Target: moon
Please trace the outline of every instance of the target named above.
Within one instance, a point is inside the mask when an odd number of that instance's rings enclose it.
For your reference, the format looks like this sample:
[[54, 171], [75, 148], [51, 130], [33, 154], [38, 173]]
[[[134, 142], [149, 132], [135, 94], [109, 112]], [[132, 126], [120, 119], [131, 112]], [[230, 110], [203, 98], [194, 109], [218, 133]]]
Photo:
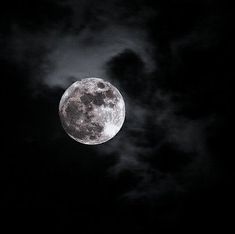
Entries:
[[120, 131], [125, 119], [125, 104], [122, 96], [118, 89], [108, 82], [100, 78], [86, 78], [76, 82], [69, 86], [62, 96], [59, 105], [59, 114], [62, 125], [67, 134], [76, 141], [83, 144], [92, 145], [101, 144], [110, 140]]

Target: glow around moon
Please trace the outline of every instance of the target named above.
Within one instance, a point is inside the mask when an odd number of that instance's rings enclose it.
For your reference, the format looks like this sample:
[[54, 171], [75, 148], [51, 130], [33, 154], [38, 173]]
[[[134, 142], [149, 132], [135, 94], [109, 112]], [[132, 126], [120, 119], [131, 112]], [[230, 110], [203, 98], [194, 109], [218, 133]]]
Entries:
[[111, 84], [99, 78], [86, 78], [72, 84], [65, 92], [60, 100], [59, 109], [59, 113], [62, 125], [64, 129], [70, 137], [79, 142], [85, 144], [94, 145], [106, 142], [114, 137], [119, 131], [124, 123], [125, 115], [125, 104], [122, 96], [118, 90]]

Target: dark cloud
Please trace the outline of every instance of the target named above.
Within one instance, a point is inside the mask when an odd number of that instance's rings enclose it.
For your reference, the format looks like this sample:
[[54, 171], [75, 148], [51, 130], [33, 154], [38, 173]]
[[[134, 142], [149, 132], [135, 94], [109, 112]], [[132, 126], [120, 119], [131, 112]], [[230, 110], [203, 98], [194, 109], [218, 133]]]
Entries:
[[[126, 193], [130, 198], [149, 196], [157, 198], [156, 194], [165, 194], [165, 188], [172, 186], [171, 190], [177, 191], [185, 190], [174, 177], [176, 172], [180, 174], [199, 160], [203, 160], [203, 156], [208, 153], [205, 144], [206, 128], [210, 122], [211, 115], [200, 119], [191, 119], [176, 113], [182, 108], [182, 104], [174, 101], [175, 92], [166, 91], [155, 81], [162, 77], [158, 73], [161, 68], [158, 63], [165, 60], [160, 58], [165, 53], [160, 49], [156, 59], [155, 54], [158, 49], [158, 45], [153, 43], [149, 37], [150, 33], [146, 27], [147, 23], [155, 19], [164, 20], [165, 16], [157, 14], [157, 10], [152, 10], [148, 4], [143, 5], [142, 1], [135, 3], [125, 3], [121, 1], [105, 1], [100, 4], [96, 4], [92, 1], [81, 1], [79, 5], [74, 1], [61, 2], [57, 4], [61, 9], [65, 8], [74, 13], [66, 21], [69, 28], [65, 32], [64, 25], [53, 26], [48, 30], [33, 32], [22, 26], [21, 22], [12, 26], [11, 33], [11, 41], [10, 46], [12, 59], [18, 63], [22, 63], [29, 68], [33, 93], [40, 93], [40, 87], [46, 86], [50, 89], [60, 88], [64, 89], [74, 81], [87, 77], [101, 77], [112, 82], [119, 88], [125, 99], [127, 112], [126, 121], [122, 130], [117, 137], [105, 145], [100, 147], [98, 152], [105, 155], [114, 155], [118, 157], [117, 162], [109, 171], [114, 175], [118, 175], [125, 170], [133, 171], [138, 180], [137, 187]], [[179, 61], [183, 48], [194, 43], [199, 43], [197, 34], [193, 40], [191, 32], [185, 34], [180, 38], [173, 37], [169, 48], [175, 62]], [[168, 27], [172, 27], [171, 22], [163, 22]], [[156, 26], [158, 31], [162, 30], [158, 22]], [[166, 160], [171, 160], [175, 166], [167, 168], [172, 164]], [[160, 5], [159, 9], [166, 7]], [[165, 34], [161, 32], [160, 37]]]
[[[11, 55], [16, 61], [20, 62], [24, 61], [26, 66], [28, 66], [32, 71], [32, 82], [40, 82], [47, 85], [52, 88], [55, 87], [60, 87], [65, 88], [70, 84], [72, 76], [78, 79], [91, 76], [98, 77], [102, 77], [109, 79], [105, 71], [105, 64], [113, 57], [127, 49], [132, 50], [141, 57], [148, 71], [153, 70], [155, 66], [153, 61], [149, 52], [151, 47], [147, 42], [145, 32], [140, 30], [128, 30], [126, 27], [112, 26], [94, 33], [91, 29], [87, 28], [83, 30], [78, 34], [65, 34], [57, 30], [46, 33], [36, 33], [32, 34], [27, 32], [23, 32], [17, 27], [13, 29], [13, 35], [11, 47]], [[28, 56], [31, 56], [31, 60], [28, 60]]]
[[135, 188], [125, 194], [125, 197], [140, 199], [147, 198], [158, 199], [166, 194], [170, 190], [175, 193], [184, 192], [187, 188], [187, 177], [202, 175], [202, 171], [197, 167], [207, 167], [209, 162], [209, 153], [206, 145], [207, 133], [207, 127], [210, 126], [212, 120], [208, 119], [202, 119], [192, 120], [182, 116], [178, 116], [176, 112], [180, 107], [172, 101], [170, 95], [161, 93], [159, 89], [155, 93], [147, 94], [148, 98], [135, 102], [134, 99], [128, 99], [128, 95], [123, 95], [127, 97], [126, 101], [127, 117], [122, 130], [113, 140], [100, 147], [100, 154], [118, 155], [118, 160], [115, 166], [109, 169], [110, 173], [117, 176], [124, 170], [130, 170], [136, 177], [138, 182]]
[[[39, 21], [38, 26], [31, 29], [27, 24], [27, 14], [21, 21], [17, 19], [11, 22], [9, 35], [11, 56], [18, 62], [24, 61], [25, 65], [32, 71], [31, 78], [33, 82], [38, 81], [43, 83], [53, 88], [57, 86], [64, 88], [68, 86], [73, 78], [79, 79], [92, 76], [108, 78], [105, 71], [105, 64], [113, 57], [128, 49], [133, 51], [140, 56], [148, 71], [152, 71], [157, 67], [152, 57], [152, 53], [153, 49], [143, 24], [140, 21], [146, 22], [152, 15], [150, 9], [142, 8], [140, 3], [137, 4], [137, 9], [131, 13], [127, 3], [116, 1], [106, 1], [96, 5], [94, 1], [61, 1], [56, 3], [52, 1], [49, 2], [45, 1], [34, 7], [36, 12], [40, 9], [47, 9], [48, 3], [52, 10], [59, 8], [63, 12], [60, 24], [59, 17], [54, 19], [52, 14], [52, 20], [44, 19], [52, 23], [47, 25], [40, 21], [42, 17], [36, 14], [34, 16], [36, 21]], [[32, 25], [38, 25], [32, 21]], [[129, 25], [128, 21], [133, 23]]]

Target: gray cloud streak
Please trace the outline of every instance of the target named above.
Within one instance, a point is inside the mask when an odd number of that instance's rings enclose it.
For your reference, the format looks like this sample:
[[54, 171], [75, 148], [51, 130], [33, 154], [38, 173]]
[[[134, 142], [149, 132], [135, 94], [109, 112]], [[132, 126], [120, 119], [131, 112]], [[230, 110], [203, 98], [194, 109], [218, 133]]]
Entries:
[[[94, 33], [88, 28], [82, 31], [78, 34], [63, 34], [58, 31], [50, 32], [46, 34], [37, 34], [35, 35], [20, 31], [17, 27], [13, 30], [15, 35], [11, 45], [13, 49], [12, 54], [13, 58], [19, 61], [26, 61], [28, 66], [32, 68], [32, 80], [40, 82], [51, 88], [57, 87], [66, 88], [73, 81], [88, 77], [102, 77], [107, 80], [111, 79], [107, 75], [105, 69], [106, 63], [112, 58], [126, 49], [130, 49], [140, 56], [145, 64], [147, 73], [156, 69], [151, 53], [152, 49], [147, 40], [145, 32], [141, 30], [132, 30], [119, 26], [113, 26]], [[31, 57], [29, 61], [28, 54], [29, 51], [37, 55], [40, 50], [43, 54], [38, 57]]]
[[[136, 199], [158, 199], [167, 192], [171, 191], [173, 193], [184, 192], [190, 184], [188, 181], [189, 178], [198, 174], [202, 175], [206, 163], [208, 166], [208, 154], [205, 142], [206, 134], [206, 129], [211, 123], [212, 119], [194, 120], [190, 120], [176, 114], [176, 112], [180, 107], [173, 102], [171, 96], [160, 91], [156, 91], [151, 98], [155, 101], [147, 105], [136, 104], [133, 100], [128, 100], [127, 107], [127, 119], [122, 131], [118, 136], [107, 144], [103, 145], [100, 149], [100, 154], [117, 154], [119, 157], [117, 163], [109, 170], [111, 174], [117, 176], [124, 170], [129, 170], [135, 175], [139, 182], [136, 187], [125, 194], [123, 198]], [[161, 148], [165, 143], [174, 145], [177, 151], [187, 155], [189, 163], [176, 172], [172, 171], [166, 172], [160, 170], [157, 165], [152, 164], [149, 156], [158, 158], [161, 153]], [[152, 144], [148, 144], [147, 135], [153, 135], [159, 131], [161, 128], [164, 134]], [[161, 108], [153, 106], [155, 102], [162, 102]], [[153, 122], [151, 123], [147, 122], [150, 118]], [[180, 180], [177, 180], [175, 176], [177, 174]], [[173, 156], [178, 158], [178, 153]], [[148, 128], [150, 124], [152, 127]], [[180, 160], [180, 158], [175, 160]]]
[[151, 57], [151, 49], [149, 45], [146, 41], [146, 36], [143, 31], [128, 30], [124, 28], [116, 26], [117, 27], [109, 27], [95, 34], [88, 29], [83, 31], [78, 35], [69, 35], [63, 36], [57, 39], [54, 45], [54, 50], [48, 54], [47, 58], [53, 65], [53, 69], [42, 79], [49, 87], [57, 86], [65, 88], [69, 84], [67, 80], [71, 77], [75, 77], [77, 80], [85, 77], [102, 77], [106, 79], [109, 79], [106, 74], [104, 67], [106, 63], [111, 58], [120, 53], [126, 49], [130, 49], [136, 52], [142, 59], [145, 63], [148, 71], [152, 71], [154, 68], [154, 64]]

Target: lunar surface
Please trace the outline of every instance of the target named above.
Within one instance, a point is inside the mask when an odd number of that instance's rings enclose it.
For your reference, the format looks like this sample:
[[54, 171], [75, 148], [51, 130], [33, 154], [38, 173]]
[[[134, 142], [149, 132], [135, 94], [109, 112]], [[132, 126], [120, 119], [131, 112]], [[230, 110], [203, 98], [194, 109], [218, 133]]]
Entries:
[[122, 96], [118, 90], [111, 84], [99, 78], [87, 78], [74, 83], [66, 90], [61, 99], [59, 105], [59, 113], [62, 125], [69, 136], [78, 142], [85, 144], [94, 145], [106, 142], [115, 136], [119, 131], [124, 123], [125, 115], [125, 104]]

